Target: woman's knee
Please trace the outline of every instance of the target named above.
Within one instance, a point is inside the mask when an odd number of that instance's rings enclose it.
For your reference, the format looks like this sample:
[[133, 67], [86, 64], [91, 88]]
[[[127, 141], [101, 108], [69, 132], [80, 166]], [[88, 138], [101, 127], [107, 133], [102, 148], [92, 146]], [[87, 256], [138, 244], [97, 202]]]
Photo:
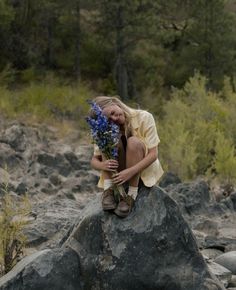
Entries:
[[145, 153], [145, 147], [142, 141], [138, 138], [134, 136], [132, 136], [128, 138], [127, 143], [127, 148], [129, 151], [140, 152]]

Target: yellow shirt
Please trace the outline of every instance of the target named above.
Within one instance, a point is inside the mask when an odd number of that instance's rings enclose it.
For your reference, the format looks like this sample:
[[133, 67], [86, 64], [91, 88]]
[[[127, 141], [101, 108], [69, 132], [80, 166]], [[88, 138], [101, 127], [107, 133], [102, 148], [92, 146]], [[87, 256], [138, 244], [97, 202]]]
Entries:
[[[131, 115], [131, 124], [134, 130], [134, 136], [138, 137], [145, 144], [146, 148], [146, 155], [148, 150], [157, 146], [160, 141], [159, 137], [157, 133], [155, 121], [151, 113], [143, 110], [132, 110]], [[157, 159], [140, 173], [140, 177], [145, 185], [148, 187], [155, 185], [159, 179], [160, 179], [164, 172], [158, 159]], [[94, 147], [94, 155], [102, 155], [97, 145], [96, 144]], [[104, 179], [101, 173], [100, 179], [97, 186], [103, 188]]]

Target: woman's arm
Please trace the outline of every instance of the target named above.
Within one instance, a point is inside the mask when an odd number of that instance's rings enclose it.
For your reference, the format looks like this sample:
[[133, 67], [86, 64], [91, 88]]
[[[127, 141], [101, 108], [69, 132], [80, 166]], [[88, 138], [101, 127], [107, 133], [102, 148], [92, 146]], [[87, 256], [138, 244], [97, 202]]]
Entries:
[[157, 158], [158, 157], [158, 153], [157, 146], [156, 147], [149, 149], [147, 155], [140, 161], [138, 163], [131, 167], [134, 173], [134, 175], [142, 171], [154, 162]]
[[103, 160], [101, 155], [94, 155], [92, 158], [90, 163], [92, 168], [96, 170], [107, 171], [113, 171], [117, 169], [118, 167], [118, 161], [113, 159]]
[[[150, 149], [148, 149], [148, 152], [146, 156], [140, 161], [131, 167], [128, 168], [119, 172], [120, 173], [115, 174], [113, 179], [114, 183], [122, 184], [127, 181], [129, 180], [135, 175], [139, 173], [150, 165], [156, 160], [158, 155], [157, 152], [157, 146]], [[120, 182], [118, 181], [123, 180]]]

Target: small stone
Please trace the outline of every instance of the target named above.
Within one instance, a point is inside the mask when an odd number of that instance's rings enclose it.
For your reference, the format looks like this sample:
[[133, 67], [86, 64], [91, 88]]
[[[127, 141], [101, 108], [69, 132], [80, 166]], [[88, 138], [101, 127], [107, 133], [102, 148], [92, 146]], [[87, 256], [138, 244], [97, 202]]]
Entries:
[[232, 251], [223, 254], [219, 256], [215, 259], [215, 262], [223, 266], [232, 272], [232, 274], [236, 275], [236, 251]]
[[236, 287], [236, 275], [232, 275], [231, 279], [229, 283], [229, 287]]
[[21, 182], [17, 187], [16, 190], [17, 194], [22, 195], [27, 193], [28, 191], [27, 185], [25, 183]]
[[226, 288], [228, 286], [230, 281], [231, 281], [232, 274], [229, 270], [222, 266], [212, 261], [209, 261], [208, 259], [207, 264], [210, 270], [223, 284]]

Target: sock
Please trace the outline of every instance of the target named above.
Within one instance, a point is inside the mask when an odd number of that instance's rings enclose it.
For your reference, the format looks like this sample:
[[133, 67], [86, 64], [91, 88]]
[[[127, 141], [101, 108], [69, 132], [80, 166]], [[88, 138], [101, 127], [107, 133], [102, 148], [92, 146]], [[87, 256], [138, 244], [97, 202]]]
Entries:
[[138, 187], [129, 186], [128, 195], [130, 196], [135, 200], [137, 196], [138, 192]]
[[109, 188], [113, 185], [112, 180], [113, 179], [105, 179], [104, 182], [104, 190], [108, 189]]

